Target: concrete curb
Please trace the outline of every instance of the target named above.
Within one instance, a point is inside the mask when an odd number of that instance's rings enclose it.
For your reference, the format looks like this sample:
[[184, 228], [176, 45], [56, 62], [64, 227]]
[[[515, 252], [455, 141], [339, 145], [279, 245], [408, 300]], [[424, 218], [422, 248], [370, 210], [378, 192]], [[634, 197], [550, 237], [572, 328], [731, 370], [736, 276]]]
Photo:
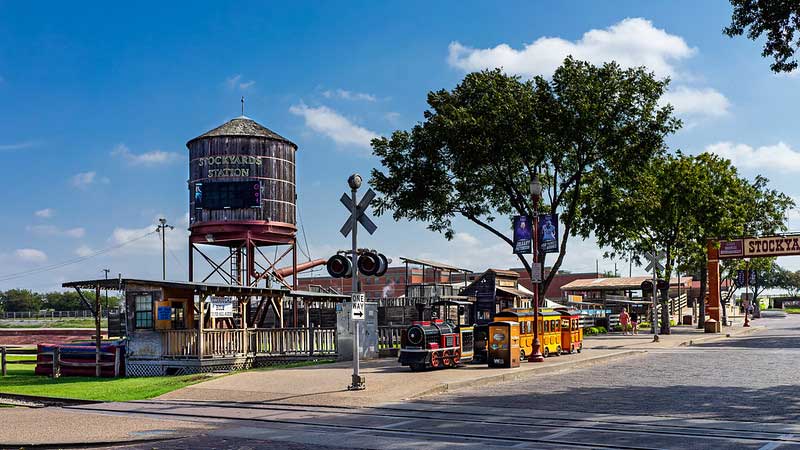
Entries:
[[762, 326], [754, 326], [756, 327], [742, 328], [738, 330], [741, 330], [734, 333], [729, 332], [727, 333], [714, 334], [697, 338], [682, 342], [677, 346], [680, 347], [691, 346], [698, 343], [715, 341], [724, 339], [750, 335], [750, 334], [766, 330], [766, 327]]
[[[443, 383], [439, 385], [408, 397], [404, 400], [416, 399], [428, 395], [440, 394], [452, 390], [507, 381], [514, 381], [535, 374], [546, 374], [565, 369], [581, 368], [599, 362], [604, 362], [646, 353], [646, 350], [626, 350], [615, 353], [604, 355], [600, 355], [576, 361], [568, 361], [533, 367], [518, 371], [466, 380], [449, 383]], [[531, 364], [524, 361], [522, 364]]]

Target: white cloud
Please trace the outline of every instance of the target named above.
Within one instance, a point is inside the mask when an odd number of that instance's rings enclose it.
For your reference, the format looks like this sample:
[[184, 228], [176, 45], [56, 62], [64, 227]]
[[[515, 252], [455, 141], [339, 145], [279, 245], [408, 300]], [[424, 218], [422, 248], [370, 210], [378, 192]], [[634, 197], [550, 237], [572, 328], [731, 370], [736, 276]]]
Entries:
[[333, 91], [329, 90], [324, 91], [322, 95], [327, 98], [337, 98], [346, 100], [357, 101], [362, 101], [373, 102], [377, 101], [377, 96], [367, 93], [355, 92], [342, 89], [337, 89]]
[[91, 249], [89, 246], [85, 245], [81, 245], [75, 250], [75, 254], [80, 257], [86, 257], [95, 253], [95, 250]]
[[325, 106], [313, 107], [300, 103], [301, 104], [291, 106], [289, 110], [291, 113], [303, 117], [307, 127], [316, 132], [331, 138], [335, 142], [343, 146], [354, 146], [362, 148], [370, 148], [370, 141], [379, 135], [365, 128], [354, 124], [349, 120], [335, 111]]
[[47, 259], [47, 255], [43, 251], [35, 249], [29, 248], [25, 248], [21, 249], [16, 249], [15, 254], [18, 260], [25, 262], [32, 262], [36, 263], [45, 262]]
[[155, 150], [148, 152], [138, 154], [131, 152], [129, 148], [123, 144], [118, 144], [111, 152], [111, 156], [118, 156], [124, 158], [130, 165], [160, 165], [167, 164], [181, 160], [181, 155], [173, 152], [166, 152], [159, 150]]
[[721, 142], [709, 145], [705, 148], [706, 152], [713, 153], [730, 160], [736, 167], [747, 169], [766, 169], [786, 173], [793, 173], [800, 172], [800, 153], [783, 142], [768, 146], [762, 146], [757, 148], [744, 144], [738, 144], [730, 142]]
[[[11, 144], [0, 144], [0, 151], [20, 150], [30, 148], [35, 146], [39, 143], [35, 141], [27, 141]], [[2, 78], [0, 78], [0, 81], [2, 81]]]
[[38, 210], [34, 212], [34, 216], [41, 218], [52, 218], [55, 213], [54, 209], [49, 208], [45, 208], [45, 209]]
[[61, 229], [53, 225], [35, 225], [26, 227], [26, 230], [40, 236], [60, 236], [76, 238], [82, 238], [85, 234], [85, 228], [79, 227], [68, 229]]
[[[118, 227], [114, 229], [109, 239], [109, 243], [113, 245], [117, 245], [125, 243], [141, 237], [155, 230], [158, 225], [156, 218], [152, 225], [147, 226], [140, 228], [132, 228]], [[142, 254], [155, 254], [160, 255], [161, 251], [161, 244], [160, 233], [156, 233], [145, 237], [133, 244], [122, 247], [119, 251], [129, 254], [139, 253]], [[166, 248], [174, 252], [179, 251], [182, 253], [187, 246], [188, 238], [189, 234], [187, 230], [177, 225], [174, 229], [166, 231]]]
[[79, 173], [75, 175], [71, 178], [71, 183], [76, 187], [80, 188], [84, 188], [89, 186], [97, 181], [97, 175], [95, 171], [85, 172]]
[[577, 59], [599, 64], [604, 62], [615, 61], [624, 67], [645, 66], [660, 76], [680, 77], [680, 72], [677, 66], [679, 62], [696, 54], [696, 49], [689, 47], [683, 38], [654, 27], [651, 21], [641, 18], [628, 18], [605, 29], [593, 29], [587, 32], [577, 41], [570, 41], [556, 37], [542, 37], [518, 50], [504, 43], [491, 48], [480, 49], [468, 47], [456, 41], [449, 45], [448, 64], [465, 71], [471, 71], [501, 67], [508, 72], [530, 77], [537, 75], [550, 76], [567, 56], [571, 55]]
[[721, 93], [711, 88], [694, 88], [683, 86], [678, 86], [669, 90], [661, 99], [663, 104], [670, 103], [675, 109], [675, 114], [694, 117], [704, 116], [709, 117], [718, 117], [728, 115], [731, 102]]
[[237, 74], [226, 79], [226, 84], [229, 88], [243, 90], [241, 91], [247, 90], [255, 85], [256, 82], [253, 80], [243, 81], [242, 74]]

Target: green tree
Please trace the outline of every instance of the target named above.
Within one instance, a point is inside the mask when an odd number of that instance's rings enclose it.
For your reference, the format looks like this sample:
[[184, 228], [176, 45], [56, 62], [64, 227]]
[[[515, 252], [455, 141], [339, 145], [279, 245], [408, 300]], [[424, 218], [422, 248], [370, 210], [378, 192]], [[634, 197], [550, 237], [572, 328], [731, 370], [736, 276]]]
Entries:
[[797, 297], [800, 293], [800, 270], [796, 271], [784, 270], [782, 279], [781, 288], [787, 291], [787, 294], [793, 297]]
[[[561, 231], [559, 252], [540, 288], [544, 292], [561, 266], [576, 220], [584, 214], [590, 179], [600, 177], [615, 181], [629, 176], [665, 149], [664, 138], [681, 126], [669, 106], [658, 106], [668, 80], [658, 80], [643, 68], [623, 69], [613, 62], [597, 67], [568, 57], [549, 81], [540, 76], [528, 81], [504, 74], [499, 69], [468, 74], [452, 91], [442, 90], [428, 93], [429, 110], [424, 112], [425, 121], [408, 131], [400, 130], [371, 142], [384, 168], [372, 170], [371, 185], [381, 194], [374, 204], [377, 215], [391, 211], [395, 220], [406, 219], [427, 222], [429, 229], [443, 233], [450, 240], [454, 234], [453, 218], [462, 217], [488, 231], [511, 247], [511, 215], [530, 215], [534, 209], [529, 193], [529, 185], [535, 173], [543, 173], [542, 212], [561, 213]], [[520, 262], [529, 270], [529, 260], [520, 254]], [[546, 254], [540, 254], [539, 260], [544, 264]]]
[[44, 300], [43, 303], [46, 308], [58, 311], [73, 311], [86, 309], [86, 306], [85, 306], [76, 292], [66, 291], [68, 292], [51, 292], [43, 295]]
[[0, 301], [3, 305], [3, 309], [8, 312], [28, 312], [39, 311], [42, 306], [42, 299], [40, 295], [29, 290], [25, 289], [10, 289], [10, 290], [0, 293]]
[[756, 40], [766, 33], [766, 38], [762, 52], [763, 57], [772, 57], [771, 71], [777, 72], [790, 72], [798, 68], [798, 63], [794, 56], [800, 44], [800, 5], [797, 1], [777, 0], [730, 0], [733, 7], [731, 24], [724, 29], [724, 33], [731, 37], [746, 34], [749, 39]]
[[[613, 182], [602, 177], [592, 177], [588, 208], [594, 212], [581, 217], [578, 229], [583, 236], [595, 235], [600, 246], [613, 249], [612, 254], [642, 254], [646, 252], [665, 251], [664, 271], [658, 275], [669, 281], [680, 261], [690, 258], [696, 237], [712, 231], [716, 235], [728, 235], [742, 229], [735, 225], [744, 221], [744, 206], [735, 200], [748, 193], [747, 181], [739, 178], [736, 169], [726, 160], [711, 154], [690, 156], [679, 153], [653, 159], [639, 170], [637, 176], [628, 178], [626, 183]], [[661, 292], [662, 309], [661, 333], [670, 333], [667, 303], [668, 291]]]
[[[707, 243], [709, 239], [723, 239], [740, 236], [749, 236], [770, 235], [786, 230], [786, 212], [795, 206], [793, 199], [783, 193], [769, 187], [769, 180], [759, 174], [752, 182], [748, 181], [742, 194], [738, 196], [721, 198], [724, 202], [709, 202], [695, 211], [699, 222], [698, 232], [687, 246], [683, 269], [688, 271], [693, 270], [700, 273], [700, 289], [699, 316], [704, 317], [704, 297], [707, 290]], [[738, 213], [719, 216], [725, 211]], [[701, 319], [697, 327], [704, 326]], [[725, 216], [727, 220], [717, 220]], [[718, 189], [725, 186], [718, 184]]]

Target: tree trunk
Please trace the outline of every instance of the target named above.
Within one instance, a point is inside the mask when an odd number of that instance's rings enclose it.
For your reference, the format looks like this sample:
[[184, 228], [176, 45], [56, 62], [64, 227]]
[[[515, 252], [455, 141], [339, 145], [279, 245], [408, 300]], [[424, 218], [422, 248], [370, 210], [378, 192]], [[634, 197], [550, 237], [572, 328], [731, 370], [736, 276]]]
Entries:
[[700, 291], [698, 301], [698, 319], [697, 328], [702, 329], [704, 328], [705, 314], [705, 298], [707, 287], [707, 267], [705, 261], [700, 268]]
[[667, 335], [671, 334], [670, 321], [671, 316], [669, 308], [669, 289], [664, 289], [666, 290], [661, 290], [660, 294], [661, 300], [660, 299], [661, 307], [661, 315], [660, 334]]

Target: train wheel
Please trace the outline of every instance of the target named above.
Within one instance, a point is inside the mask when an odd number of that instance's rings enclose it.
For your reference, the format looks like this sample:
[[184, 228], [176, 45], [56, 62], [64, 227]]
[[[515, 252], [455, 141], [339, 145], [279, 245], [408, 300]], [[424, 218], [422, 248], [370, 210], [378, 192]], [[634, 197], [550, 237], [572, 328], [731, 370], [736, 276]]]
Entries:
[[443, 367], [447, 367], [451, 366], [451, 354], [449, 350], [443, 351], [442, 364]]
[[549, 350], [547, 346], [545, 346], [543, 352], [543, 357], [548, 357], [549, 355]]
[[562, 354], [562, 350], [561, 346], [558, 346], [556, 351], [556, 355], [559, 356]]
[[573, 343], [570, 348], [570, 349], [569, 353], [572, 354], [575, 352], [575, 347]]
[[439, 368], [440, 366], [441, 360], [440, 356], [435, 353], [431, 353], [431, 367], [435, 369]]
[[460, 361], [460, 357], [459, 355], [455, 355], [453, 359], [453, 367], [457, 367], [459, 365]]
[[525, 350], [521, 349], [520, 352], [520, 361], [525, 361], [526, 359], [526, 355]]

